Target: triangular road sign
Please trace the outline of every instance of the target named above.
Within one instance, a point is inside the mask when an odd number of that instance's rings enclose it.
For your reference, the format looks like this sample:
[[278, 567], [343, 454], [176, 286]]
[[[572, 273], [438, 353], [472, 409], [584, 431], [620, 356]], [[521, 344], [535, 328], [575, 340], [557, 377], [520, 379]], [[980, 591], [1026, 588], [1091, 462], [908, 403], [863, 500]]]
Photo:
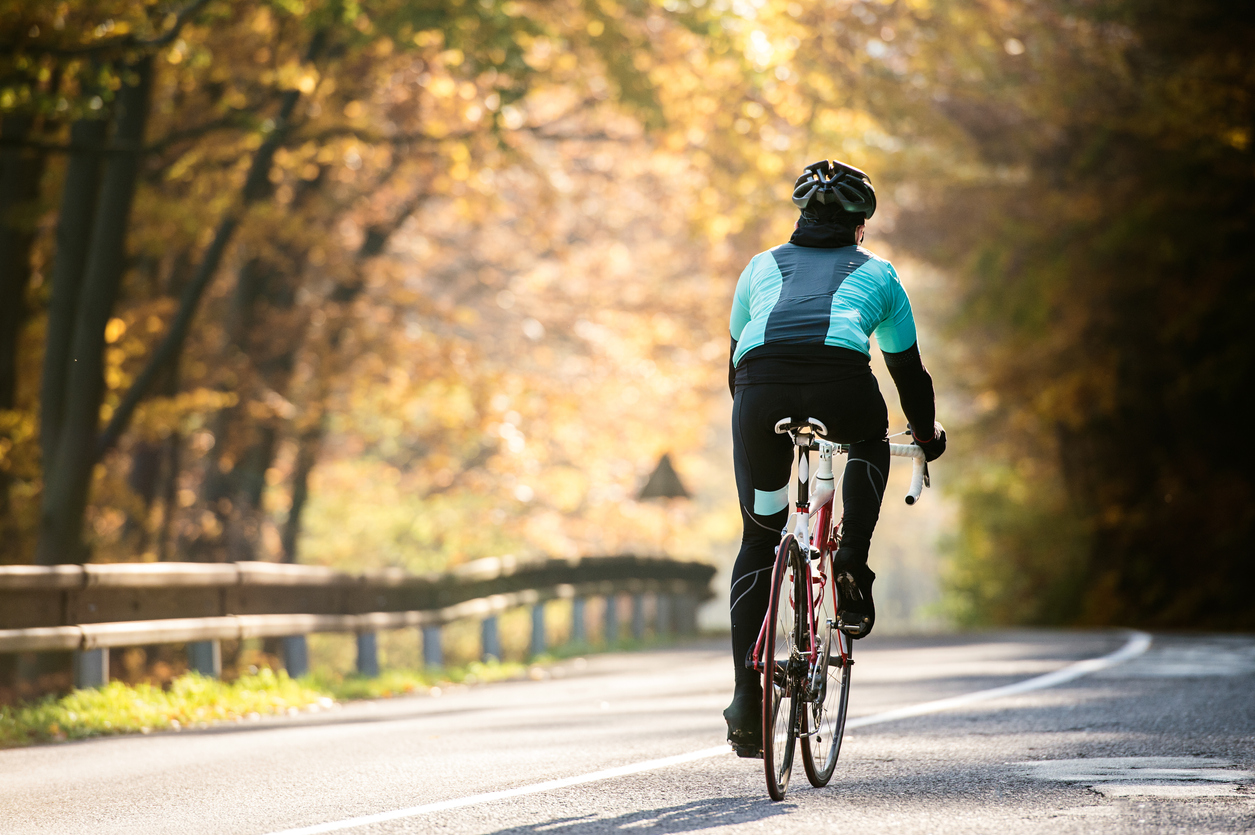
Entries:
[[672, 464], [669, 454], [663, 453], [656, 467], [637, 497], [641, 500], [655, 498], [689, 498], [690, 494], [681, 481]]

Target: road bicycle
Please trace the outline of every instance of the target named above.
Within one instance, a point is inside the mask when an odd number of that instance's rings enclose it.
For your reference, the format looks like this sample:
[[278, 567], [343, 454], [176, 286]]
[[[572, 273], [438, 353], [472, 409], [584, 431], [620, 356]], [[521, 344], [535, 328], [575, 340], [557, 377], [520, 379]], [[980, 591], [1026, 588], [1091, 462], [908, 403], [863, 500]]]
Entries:
[[[833, 558], [841, 542], [842, 520], [834, 511], [833, 455], [849, 453], [849, 446], [826, 441], [827, 427], [814, 417], [801, 422], [785, 417], [774, 426], [776, 434], [789, 434], [797, 451], [796, 503], [777, 548], [767, 614], [749, 662], [763, 677], [763, 754], [768, 791], [773, 800], [782, 800], [788, 787], [798, 739], [807, 778], [816, 789], [827, 785], [834, 771], [844, 733], [853, 660], [851, 634], [858, 635], [862, 624], [844, 624], [839, 617], [838, 596], [851, 587], [852, 577], [834, 575]], [[891, 455], [913, 459], [913, 473], [906, 503], [912, 506], [930, 481], [922, 448], [913, 444], [890, 444]], [[809, 478], [810, 450], [820, 453], [813, 486]]]

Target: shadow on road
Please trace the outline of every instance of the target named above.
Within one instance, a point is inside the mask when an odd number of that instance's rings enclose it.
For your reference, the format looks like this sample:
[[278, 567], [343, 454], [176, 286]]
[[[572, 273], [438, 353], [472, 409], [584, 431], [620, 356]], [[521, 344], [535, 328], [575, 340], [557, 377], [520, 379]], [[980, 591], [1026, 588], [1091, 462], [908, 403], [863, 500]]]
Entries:
[[629, 832], [633, 835], [640, 833], [675, 833], [699, 831], [721, 826], [757, 821], [785, 814], [792, 810], [792, 805], [787, 803], [774, 803], [764, 798], [723, 797], [700, 800], [673, 806], [629, 812], [616, 817], [602, 818], [592, 815], [557, 818], [546, 821], [498, 830], [490, 835], [528, 835], [532, 833], [548, 835], [563, 835], [567, 833], [606, 833]]

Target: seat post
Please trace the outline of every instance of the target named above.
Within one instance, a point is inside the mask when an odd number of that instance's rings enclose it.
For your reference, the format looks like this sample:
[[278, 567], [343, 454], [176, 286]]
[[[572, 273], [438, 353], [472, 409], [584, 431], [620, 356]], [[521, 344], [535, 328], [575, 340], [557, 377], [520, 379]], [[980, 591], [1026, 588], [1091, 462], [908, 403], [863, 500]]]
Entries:
[[797, 502], [798, 508], [808, 506], [809, 502], [809, 443], [803, 440], [799, 434], [797, 448], [797, 475], [798, 479]]

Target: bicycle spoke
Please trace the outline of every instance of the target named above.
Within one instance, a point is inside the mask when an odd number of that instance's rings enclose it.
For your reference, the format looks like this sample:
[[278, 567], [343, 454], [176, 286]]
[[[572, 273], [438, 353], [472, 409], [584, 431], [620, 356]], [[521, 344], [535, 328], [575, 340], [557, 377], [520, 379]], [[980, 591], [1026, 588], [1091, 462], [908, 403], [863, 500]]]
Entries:
[[807, 734], [802, 738], [802, 760], [808, 779], [816, 788], [828, 784], [835, 769], [843, 736], [848, 701], [851, 667], [849, 662], [852, 642], [836, 628], [836, 601], [831, 562], [832, 549], [825, 548], [823, 555], [813, 566], [814, 572], [824, 581], [817, 586], [814, 604], [817, 649], [815, 662], [808, 669], [808, 699], [804, 710]]
[[796, 591], [800, 574], [799, 550], [792, 536], [782, 541], [773, 573], [773, 585], [769, 599], [767, 627], [763, 649], [764, 715], [764, 763], [769, 793], [774, 800], [783, 799], [791, 773], [801, 705], [800, 689], [793, 671], [797, 657], [797, 624], [793, 603], [798, 598]]

